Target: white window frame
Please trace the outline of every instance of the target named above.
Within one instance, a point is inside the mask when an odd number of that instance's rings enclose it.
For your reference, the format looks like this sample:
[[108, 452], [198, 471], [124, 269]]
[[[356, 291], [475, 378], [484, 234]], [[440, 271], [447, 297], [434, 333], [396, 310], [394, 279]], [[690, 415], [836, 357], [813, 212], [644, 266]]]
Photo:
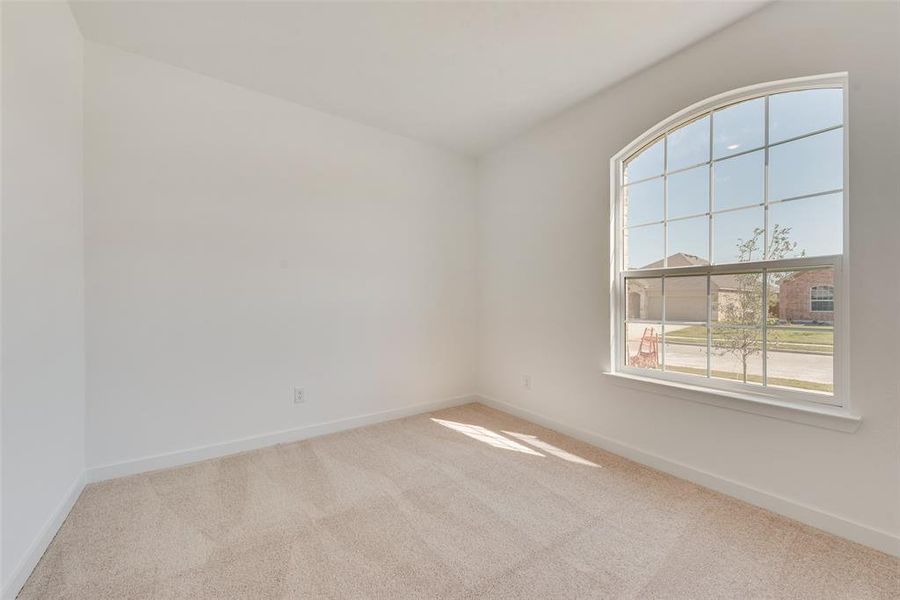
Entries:
[[[769, 405], [794, 406], [802, 410], [841, 409], [849, 415], [849, 294], [847, 285], [849, 260], [848, 244], [849, 218], [849, 147], [848, 74], [844, 72], [782, 80], [754, 85], [727, 92], [696, 103], [680, 111], [649, 129], [610, 159], [610, 338], [611, 374], [668, 385], [686, 390], [699, 390]], [[843, 228], [842, 255], [807, 257], [747, 263], [677, 268], [677, 275], [757, 272], [761, 266], [770, 271], [823, 267], [833, 268], [834, 278], [834, 393], [828, 394], [750, 384], [720, 379], [706, 378], [668, 371], [644, 369], [628, 366], [625, 348], [625, 272], [619, 250], [623, 247], [622, 185], [625, 160], [670, 131], [723, 107], [759, 97], [785, 92], [823, 88], [841, 88], [843, 93]], [[671, 268], [628, 270], [628, 278], [669, 275], [673, 274]]]
[[[826, 285], [815, 285], [810, 287], [809, 294], [809, 308], [810, 312], [830, 313], [834, 313], [834, 298], [835, 290], [833, 285]], [[815, 298], [813, 297], [814, 291], [821, 289], [828, 289], [830, 288], [832, 292], [832, 296], [830, 300], [829, 299]], [[814, 302], [832, 302], [832, 310], [818, 310], [812, 307]]]

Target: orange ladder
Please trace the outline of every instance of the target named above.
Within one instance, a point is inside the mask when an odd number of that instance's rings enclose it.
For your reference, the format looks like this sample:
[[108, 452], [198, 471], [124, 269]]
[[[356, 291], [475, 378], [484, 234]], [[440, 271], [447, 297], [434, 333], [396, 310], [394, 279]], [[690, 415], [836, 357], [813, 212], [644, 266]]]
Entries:
[[629, 357], [629, 365], [634, 367], [655, 369], [659, 367], [658, 342], [659, 337], [655, 332], [654, 327], [646, 327], [642, 336], [637, 354], [633, 356]]

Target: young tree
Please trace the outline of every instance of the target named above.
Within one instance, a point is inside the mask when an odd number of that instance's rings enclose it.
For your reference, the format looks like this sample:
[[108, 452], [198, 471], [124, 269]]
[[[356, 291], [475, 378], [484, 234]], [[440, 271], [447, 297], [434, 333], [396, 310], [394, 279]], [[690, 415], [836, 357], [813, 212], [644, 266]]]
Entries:
[[[713, 330], [714, 351], [718, 355], [732, 354], [740, 360], [742, 367], [742, 380], [746, 384], [749, 359], [761, 352], [763, 343], [760, 332], [763, 317], [768, 319], [769, 307], [777, 303], [779, 287], [785, 273], [769, 273], [767, 298], [763, 299], [762, 272], [751, 272], [731, 275], [735, 282], [735, 289], [726, 295], [721, 290], [717, 298], [718, 324], [723, 325]], [[739, 239], [737, 245], [739, 262], [748, 262], [766, 257], [770, 260], [778, 260], [796, 252], [797, 243], [789, 240], [791, 228], [775, 224], [767, 248], [763, 251], [765, 228], [756, 227], [748, 240]], [[800, 251], [802, 257], [806, 252]]]

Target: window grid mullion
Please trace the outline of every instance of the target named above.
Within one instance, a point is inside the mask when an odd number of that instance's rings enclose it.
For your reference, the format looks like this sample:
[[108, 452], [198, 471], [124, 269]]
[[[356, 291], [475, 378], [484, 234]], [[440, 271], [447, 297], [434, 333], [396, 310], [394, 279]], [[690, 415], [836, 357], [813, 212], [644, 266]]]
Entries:
[[668, 268], [668, 182], [669, 178], [668, 171], [668, 141], [669, 137], [666, 133], [663, 146], [664, 160], [663, 193], [664, 192], [663, 239], [663, 266]]
[[[769, 154], [769, 120], [770, 96], [766, 95], [764, 103], [764, 142], [765, 146], [764, 155], [764, 237], [763, 260], [769, 259]], [[764, 388], [768, 387], [768, 333], [767, 329], [768, 315], [768, 271], [764, 269], [762, 274], [763, 296], [761, 300], [762, 312], [762, 384]]]
[[843, 187], [823, 191], [784, 198], [776, 200], [768, 199], [768, 205], [788, 203], [798, 200], [808, 199], [831, 194], [841, 193], [845, 190]]
[[[832, 126], [799, 135], [769, 144], [767, 139], [767, 146], [772, 146], [770, 147], [778, 146], [822, 134], [840, 129], [845, 125], [841, 124]], [[769, 96], [767, 96], [767, 101]]]
[[[714, 195], [714, 171], [715, 165], [711, 162], [709, 166], [708, 179], [708, 252], [708, 263], [712, 265], [714, 260], [713, 251], [713, 217]], [[713, 144], [714, 119], [711, 116], [710, 123], [710, 132], [709, 136], [710, 156], [712, 158]]]
[[638, 180], [626, 182], [624, 180], [624, 173], [621, 186], [624, 188], [630, 187], [636, 185], [650, 181], [664, 177], [664, 173], [655, 175], [643, 178]]
[[711, 378], [711, 316], [712, 306], [711, 283], [711, 275], [707, 274], [706, 276], [707, 290], [707, 334], [706, 357], [706, 375], [707, 379]]
[[764, 198], [763, 202], [764, 206], [764, 237], [763, 260], [768, 259], [769, 247], [768, 239], [769, 231], [768, 225], [769, 207], [768, 203], [769, 195], [769, 100], [769, 96], [766, 96], [764, 104], [765, 108], [764, 137]]
[[[670, 219], [665, 216], [663, 220], [653, 221], [627, 226], [626, 229], [636, 229], [664, 223], [674, 222], [697, 218], [704, 216], [724, 214], [744, 210], [751, 208], [776, 205], [801, 200], [844, 192], [842, 187], [833, 189], [776, 200], [769, 199], [753, 204], [748, 204], [716, 211], [712, 211], [701, 213], [691, 214]], [[710, 178], [713, 174], [710, 170]]]
[[666, 352], [665, 347], [666, 317], [667, 319], [666, 310], [666, 276], [663, 276], [661, 283], [662, 296], [661, 333], [661, 361], [660, 368], [662, 371], [666, 371]]
[[773, 271], [796, 270], [805, 270], [818, 268], [837, 267], [842, 259], [842, 255], [788, 258], [770, 261], [750, 261], [712, 265], [642, 269], [638, 269], [622, 272], [628, 278], [651, 277], [660, 277], [664, 275], [702, 275], [708, 273], [715, 275], [720, 274], [734, 274], [760, 271], [765, 268]]
[[762, 291], [763, 295], [761, 300], [762, 312], [762, 383], [763, 387], [768, 387], [767, 367], [768, 353], [767, 349], [768, 339], [768, 271], [763, 269], [762, 276]]
[[[797, 141], [839, 129], [845, 125], [841, 124], [796, 136], [770, 144], [767, 142], [762, 146], [740, 151], [736, 153], [714, 158], [711, 150], [710, 158], [706, 161], [679, 168], [675, 170], [669, 171], [664, 167], [664, 172], [660, 174], [646, 177], [638, 180], [626, 182], [622, 181], [622, 186], [625, 187], [642, 183], [669, 175], [676, 174], [686, 171], [704, 166], [710, 166], [716, 163], [738, 157], [765, 149], [768, 147], [773, 147]], [[766, 103], [767, 105], [769, 96], [765, 96]], [[650, 147], [656, 140], [645, 146]], [[708, 114], [712, 115], [716, 111], [712, 111]]]
[[[708, 211], [708, 262], [711, 266], [714, 260], [713, 253], [713, 210], [714, 188], [714, 176], [715, 162], [713, 162], [714, 130], [715, 123], [714, 112], [710, 116], [709, 146], [710, 158], [708, 177]], [[712, 324], [711, 318], [712, 308], [711, 273], [706, 274], [707, 293], [706, 304], [707, 302], [706, 321], [707, 336], [706, 351], [706, 378], [711, 379], [711, 359], [712, 349], [711, 344], [712, 332], [711, 328]]]

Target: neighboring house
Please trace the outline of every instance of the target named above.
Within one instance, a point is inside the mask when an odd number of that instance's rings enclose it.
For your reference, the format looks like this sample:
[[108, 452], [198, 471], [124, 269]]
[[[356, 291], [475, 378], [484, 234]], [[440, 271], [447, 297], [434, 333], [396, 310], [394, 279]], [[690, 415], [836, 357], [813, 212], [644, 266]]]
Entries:
[[[797, 272], [781, 281], [778, 288], [770, 288], [769, 316], [789, 323], [833, 322], [834, 300], [833, 274], [831, 270], [812, 270]], [[671, 277], [666, 278], [666, 321], [671, 322], [706, 322], [706, 276]], [[663, 303], [661, 281], [657, 278], [630, 279], [627, 292], [627, 318], [654, 321], [662, 320]], [[713, 275], [710, 281], [710, 321], [714, 323], [719, 320], [719, 310], [738, 301], [741, 287], [736, 275]], [[668, 257], [668, 265], [679, 267], [705, 265], [706, 261], [700, 257], [683, 253], [678, 253]], [[648, 269], [663, 267], [662, 260], [644, 266]]]
[[[707, 321], [706, 308], [706, 276], [689, 277], [671, 277], [667, 278], [666, 303], [666, 321], [703, 322]], [[629, 285], [627, 302], [629, 319], [661, 320], [662, 312], [662, 292], [659, 280], [651, 279], [638, 279]], [[714, 322], [718, 320], [718, 308], [736, 300], [739, 287], [737, 279], [732, 275], [717, 275], [712, 277], [710, 293], [712, 302], [710, 319]], [[684, 253], [677, 253], [668, 257], [668, 266], [681, 267], [706, 265], [707, 261], [697, 256]], [[663, 267], [663, 261], [658, 261], [642, 267], [648, 269]]]
[[780, 320], [790, 322], [819, 322], [834, 323], [834, 289], [833, 272], [829, 268], [820, 270], [800, 271], [781, 281], [778, 308], [778, 316]]

